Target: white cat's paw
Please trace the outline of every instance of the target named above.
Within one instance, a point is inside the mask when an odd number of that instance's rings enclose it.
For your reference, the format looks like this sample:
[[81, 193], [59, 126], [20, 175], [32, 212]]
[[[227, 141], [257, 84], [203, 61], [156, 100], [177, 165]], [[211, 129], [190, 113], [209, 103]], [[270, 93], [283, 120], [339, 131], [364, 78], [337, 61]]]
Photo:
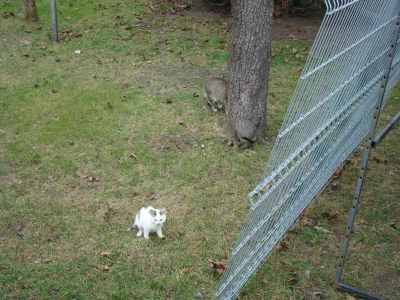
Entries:
[[159, 239], [164, 239], [165, 237], [166, 236], [162, 235], [157, 237], [161, 238]]
[[127, 228], [127, 231], [131, 231], [132, 230], [131, 226], [130, 228]]
[[142, 235], [142, 232], [138, 232], [136, 235], [139, 237], [143, 236]]

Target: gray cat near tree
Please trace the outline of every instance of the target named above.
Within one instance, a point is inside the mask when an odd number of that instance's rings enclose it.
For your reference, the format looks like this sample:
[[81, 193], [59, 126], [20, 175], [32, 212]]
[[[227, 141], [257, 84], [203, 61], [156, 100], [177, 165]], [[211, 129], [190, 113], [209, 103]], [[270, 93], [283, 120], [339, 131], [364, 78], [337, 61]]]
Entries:
[[[257, 140], [256, 133], [258, 124], [255, 124], [251, 121], [245, 118], [236, 116], [229, 116], [227, 113], [227, 118], [221, 118], [217, 120], [216, 126], [219, 133], [228, 140], [228, 145], [237, 148], [246, 148]], [[203, 89], [204, 97], [207, 105], [211, 107], [214, 112], [221, 110], [227, 109], [228, 103], [227, 96], [228, 82], [221, 78], [210, 78]]]
[[244, 118], [238, 117], [229, 117], [225, 118], [218, 118], [216, 121], [216, 127], [217, 131], [222, 137], [228, 140], [227, 146], [233, 146], [233, 148], [240, 148], [244, 149], [248, 147], [253, 144], [256, 140], [256, 126], [251, 121]]
[[219, 111], [218, 110], [222, 111], [225, 109], [227, 102], [227, 83], [224, 79], [220, 78], [210, 78], [203, 89], [203, 93], [206, 104], [215, 112]]
[[166, 209], [156, 209], [150, 206], [143, 206], [140, 210], [136, 215], [133, 225], [126, 230], [131, 230], [136, 227], [139, 229], [137, 236], [140, 237], [143, 235], [145, 239], [149, 239], [149, 234], [155, 231], [160, 239], [164, 237], [162, 233], [162, 228], [166, 220]]

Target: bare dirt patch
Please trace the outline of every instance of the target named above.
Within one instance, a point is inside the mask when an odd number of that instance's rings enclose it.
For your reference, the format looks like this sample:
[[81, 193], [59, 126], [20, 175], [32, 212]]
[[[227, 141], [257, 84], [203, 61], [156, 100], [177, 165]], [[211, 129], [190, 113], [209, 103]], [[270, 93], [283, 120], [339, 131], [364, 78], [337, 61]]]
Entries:
[[[307, 10], [292, 15], [288, 14], [284, 14], [279, 18], [274, 18], [273, 22], [272, 33], [274, 41], [302, 41], [311, 44], [314, 40], [319, 28], [325, 13], [325, 10]], [[206, 5], [203, 1], [194, 1], [191, 11], [187, 11], [183, 13], [193, 18], [193, 22], [211, 22], [216, 21], [230, 23], [231, 19], [230, 14], [230, 7]]]
[[173, 134], [162, 132], [151, 142], [151, 148], [159, 152], [179, 152], [181, 153], [193, 147], [197, 146], [196, 144], [190, 136], [185, 136], [181, 134]]

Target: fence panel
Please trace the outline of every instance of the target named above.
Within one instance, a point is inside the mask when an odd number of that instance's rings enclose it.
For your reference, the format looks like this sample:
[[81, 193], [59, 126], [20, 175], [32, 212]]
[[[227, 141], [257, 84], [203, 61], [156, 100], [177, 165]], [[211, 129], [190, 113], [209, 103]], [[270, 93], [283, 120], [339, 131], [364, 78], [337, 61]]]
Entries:
[[[366, 136], [372, 117], [380, 82], [382, 78], [386, 56], [400, 8], [400, 0], [325, 0], [327, 11], [292, 98], [282, 126], [276, 140], [261, 181], [249, 195], [251, 206], [247, 218], [228, 261], [226, 270], [215, 294], [214, 299], [234, 299], [249, 279], [257, 270], [301, 213], [326, 185], [335, 171], [358, 146]], [[387, 96], [400, 77], [400, 47], [397, 47], [387, 88]]]

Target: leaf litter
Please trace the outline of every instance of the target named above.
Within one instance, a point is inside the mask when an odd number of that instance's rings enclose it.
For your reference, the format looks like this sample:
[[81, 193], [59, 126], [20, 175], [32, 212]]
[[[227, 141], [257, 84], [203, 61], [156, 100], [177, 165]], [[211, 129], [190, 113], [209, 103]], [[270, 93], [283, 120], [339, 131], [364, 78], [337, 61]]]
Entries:
[[222, 276], [224, 273], [226, 269], [226, 263], [219, 261], [214, 261], [210, 259], [209, 260], [209, 265], [205, 268], [210, 271], [215, 272], [219, 275]]

